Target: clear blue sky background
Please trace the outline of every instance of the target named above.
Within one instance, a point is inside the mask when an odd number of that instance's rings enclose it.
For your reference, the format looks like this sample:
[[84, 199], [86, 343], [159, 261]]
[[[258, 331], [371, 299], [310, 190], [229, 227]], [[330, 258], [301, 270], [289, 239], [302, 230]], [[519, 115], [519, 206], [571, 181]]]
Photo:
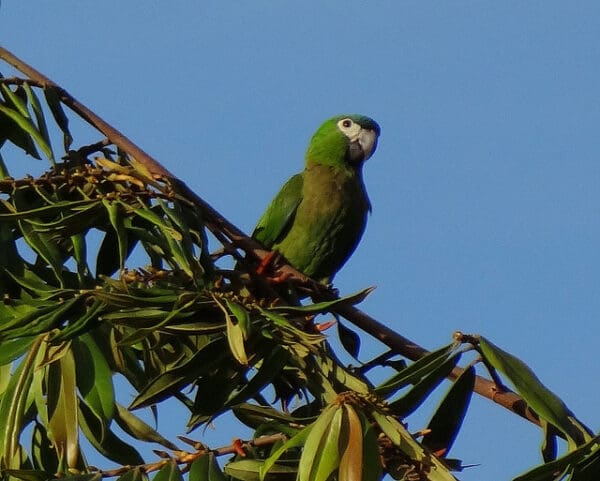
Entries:
[[[523, 359], [594, 431], [600, 426], [598, 374], [600, 233], [600, 3], [591, 1], [466, 2], [424, 1], [175, 1], [39, 1], [3, 0], [0, 10], [0, 42], [54, 79], [157, 158], [236, 224], [248, 231], [283, 181], [301, 168], [307, 140], [323, 119], [341, 112], [361, 112], [379, 120], [383, 131], [378, 150], [366, 166], [365, 176], [374, 211], [359, 249], [335, 281], [343, 294], [371, 285], [379, 286], [362, 307], [378, 319], [431, 349], [449, 341], [454, 330], [482, 334]], [[452, 455], [481, 465], [458, 475], [462, 480], [507, 480], [538, 462], [538, 430], [487, 401], [476, 398]], [[221, 419], [215, 426], [226, 433], [219, 439], [209, 430], [204, 439], [216, 446], [243, 432]], [[165, 412], [171, 434], [183, 432], [184, 416]], [[411, 430], [422, 428], [425, 418], [411, 420]], [[375, 345], [363, 358], [382, 349]]]

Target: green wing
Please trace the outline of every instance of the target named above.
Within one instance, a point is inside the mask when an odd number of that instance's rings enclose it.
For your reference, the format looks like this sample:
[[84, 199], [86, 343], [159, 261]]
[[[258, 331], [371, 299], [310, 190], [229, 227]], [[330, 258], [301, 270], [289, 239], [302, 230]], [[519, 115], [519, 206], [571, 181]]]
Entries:
[[297, 209], [302, 199], [303, 174], [299, 173], [290, 178], [280, 190], [258, 222], [252, 236], [266, 247], [271, 248], [285, 237], [292, 226]]

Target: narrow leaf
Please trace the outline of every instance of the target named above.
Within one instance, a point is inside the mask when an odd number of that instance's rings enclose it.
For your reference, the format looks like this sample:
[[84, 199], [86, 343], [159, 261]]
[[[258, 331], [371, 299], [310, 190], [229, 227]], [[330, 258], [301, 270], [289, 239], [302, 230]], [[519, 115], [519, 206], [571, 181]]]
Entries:
[[27, 99], [32, 107], [36, 120], [38, 130], [51, 151], [52, 149], [51, 144], [51, 140], [49, 135], [48, 130], [43, 111], [41, 104], [37, 96], [30, 86], [26, 81], [23, 86], [27, 95]]
[[344, 404], [344, 422], [347, 433], [345, 447], [342, 443], [342, 454], [339, 467], [338, 481], [362, 481], [363, 477], [363, 467], [364, 463], [363, 456], [363, 430], [361, 421], [353, 406], [349, 404]]
[[28, 394], [33, 378], [35, 362], [43, 339], [39, 337], [32, 345], [24, 360], [20, 364], [12, 375], [0, 402], [0, 437], [0, 455], [6, 468], [20, 468], [19, 441]]
[[72, 347], [76, 362], [76, 372], [77, 386], [85, 402], [94, 412], [98, 417], [108, 424], [112, 418], [115, 410], [115, 401], [111, 370], [105, 356], [109, 354], [101, 351], [91, 335], [87, 333], [73, 340]]
[[334, 311], [337, 306], [344, 305], [354, 305], [363, 301], [375, 288], [373, 287], [369, 287], [354, 294], [330, 301], [315, 303], [304, 306], [277, 306], [270, 309], [274, 311], [294, 313], [314, 314]]
[[360, 346], [360, 336], [355, 332], [349, 328], [343, 323], [338, 320], [337, 324], [340, 341], [345, 350], [353, 357], [356, 359], [358, 357]]
[[72, 144], [73, 139], [68, 126], [69, 121], [63, 110], [58, 92], [56, 88], [52, 86], [44, 86], [44, 93], [46, 101], [57, 124], [63, 133], [64, 150], [67, 152]]
[[[260, 471], [264, 462], [251, 459], [233, 461], [225, 465], [224, 469], [226, 474], [230, 475], [232, 478], [243, 481], [260, 481]], [[297, 470], [296, 467], [279, 464], [275, 464], [265, 478], [266, 481], [295, 481]]]
[[[308, 425], [300, 431], [298, 433], [276, 449], [265, 461], [260, 470], [260, 477], [261, 481], [265, 479], [267, 474], [270, 470], [284, 453], [292, 449], [302, 447], [306, 442], [315, 424]], [[334, 414], [334, 410], [330, 409], [332, 415]], [[329, 405], [327, 409], [332, 407]]]
[[462, 373], [460, 377], [456, 380], [445, 397], [441, 402], [430, 422], [428, 426], [430, 433], [425, 436], [422, 442], [423, 445], [433, 452], [444, 451], [444, 456], [446, 456], [457, 436], [461, 426], [471, 398], [475, 381], [475, 370], [472, 365]]
[[165, 438], [157, 431], [132, 413], [129, 410], [117, 403], [116, 405], [117, 409], [115, 415], [115, 419], [119, 426], [132, 437], [141, 441], [152, 442], [160, 444], [169, 449], [174, 450], [178, 449], [176, 445]]
[[123, 465], [139, 465], [144, 463], [143, 459], [135, 448], [118, 437], [100, 421], [84, 402], [79, 402], [80, 424], [81, 429], [85, 436], [100, 454], [117, 463]]
[[196, 459], [191, 465], [189, 473], [189, 481], [225, 481], [227, 479], [220, 469], [216, 461], [214, 453], [210, 452]]
[[37, 128], [29, 118], [24, 116], [20, 113], [7, 107], [0, 102], [0, 111], [12, 120], [24, 131], [32, 138], [44, 153], [49, 160], [54, 164], [54, 155], [49, 145], [47, 144], [42, 135]]
[[183, 481], [183, 477], [179, 467], [176, 462], [170, 461], [165, 464], [156, 474], [151, 481]]
[[11, 341], [2, 341], [2, 349], [0, 349], [0, 366], [7, 365], [19, 357], [26, 352], [34, 340], [34, 337], [29, 337], [25, 338], [16, 339]]
[[441, 382], [445, 380], [456, 365], [460, 357], [460, 353], [456, 353], [455, 355], [447, 359], [444, 363], [437, 365], [431, 365], [432, 370], [426, 375], [412, 388], [403, 396], [389, 404], [390, 409], [396, 414], [405, 417], [414, 412], [425, 400]]
[[115, 232], [117, 239], [118, 250], [119, 268], [123, 268], [127, 257], [128, 247], [127, 231], [124, 227], [118, 203], [111, 202], [103, 198], [103, 204], [107, 211], [110, 222]]
[[217, 297], [213, 296], [215, 302], [223, 312], [226, 321], [227, 337], [230, 350], [236, 360], [244, 366], [248, 366], [248, 359], [244, 344], [244, 332], [238, 322], [234, 323], [228, 311], [223, 304], [219, 301]]
[[[537, 467], [513, 479], [513, 481], [550, 481], [568, 479], [575, 481], [595, 481], [598, 476], [600, 448], [600, 436], [595, 436], [591, 440], [572, 451], [553, 461]], [[559, 475], [561, 473], [565, 474], [569, 472], [573, 473], [579, 467], [586, 465], [590, 460], [594, 465], [595, 472], [587, 473], [587, 476], [565, 478]]]
[[376, 393], [381, 396], [388, 397], [402, 388], [410, 384], [414, 384], [446, 362], [453, 354], [458, 345], [457, 343], [452, 343], [428, 354], [399, 372], [383, 383], [376, 388]]
[[478, 345], [483, 356], [489, 364], [502, 373], [511, 381], [517, 391], [537, 414], [563, 432], [568, 439], [572, 447], [582, 444], [590, 439], [590, 431], [579, 422], [561, 399], [545, 387], [529, 367], [521, 360], [496, 346], [484, 337], [480, 337]]
[[[341, 416], [342, 412], [340, 406], [331, 404], [326, 407], [314, 423], [306, 440], [300, 461], [298, 472], [298, 481], [316, 481], [315, 476], [324, 475], [325, 471], [331, 466], [331, 460], [322, 460], [329, 463], [319, 471], [320, 461], [324, 456], [323, 451], [328, 442], [332, 423], [335, 418], [337, 428], [333, 435], [339, 438], [339, 431], [341, 423]], [[339, 463], [339, 459], [333, 451], [332, 447], [328, 445], [330, 453], [335, 456], [333, 463], [336, 468]], [[327, 475], [332, 474], [330, 470]], [[327, 478], [319, 478], [319, 480]]]
[[50, 364], [48, 374], [48, 399], [49, 435], [52, 440], [62, 467], [67, 468], [76, 468], [79, 456], [78, 425], [76, 390], [75, 362], [71, 351], [67, 351], [65, 355], [61, 357], [59, 361]]

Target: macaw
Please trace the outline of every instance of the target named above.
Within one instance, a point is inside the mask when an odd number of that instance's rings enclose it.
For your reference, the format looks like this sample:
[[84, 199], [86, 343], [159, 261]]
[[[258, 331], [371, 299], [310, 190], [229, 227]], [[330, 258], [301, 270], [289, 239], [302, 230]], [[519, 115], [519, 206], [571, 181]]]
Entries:
[[323, 283], [329, 283], [355, 250], [365, 229], [371, 206], [363, 180], [362, 165], [375, 151], [380, 133], [380, 126], [368, 116], [348, 114], [331, 118], [324, 122], [314, 134], [306, 152], [304, 170], [289, 179], [272, 201], [260, 219], [253, 233], [253, 237], [269, 249], [279, 252], [292, 266], [306, 275]]

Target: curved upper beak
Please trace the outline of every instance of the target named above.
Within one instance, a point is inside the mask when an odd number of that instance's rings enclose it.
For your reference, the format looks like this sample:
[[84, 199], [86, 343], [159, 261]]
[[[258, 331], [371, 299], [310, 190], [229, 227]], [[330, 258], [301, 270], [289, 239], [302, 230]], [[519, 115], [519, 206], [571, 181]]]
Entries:
[[368, 160], [376, 149], [378, 136], [374, 130], [365, 129], [361, 129], [350, 141], [348, 152], [348, 159], [351, 165], [358, 165], [367, 160]]
[[367, 160], [371, 157], [375, 150], [377, 146], [377, 142], [378, 138], [377, 134], [374, 130], [362, 129], [359, 133], [357, 141], [359, 144], [363, 152], [364, 156], [363, 160]]

